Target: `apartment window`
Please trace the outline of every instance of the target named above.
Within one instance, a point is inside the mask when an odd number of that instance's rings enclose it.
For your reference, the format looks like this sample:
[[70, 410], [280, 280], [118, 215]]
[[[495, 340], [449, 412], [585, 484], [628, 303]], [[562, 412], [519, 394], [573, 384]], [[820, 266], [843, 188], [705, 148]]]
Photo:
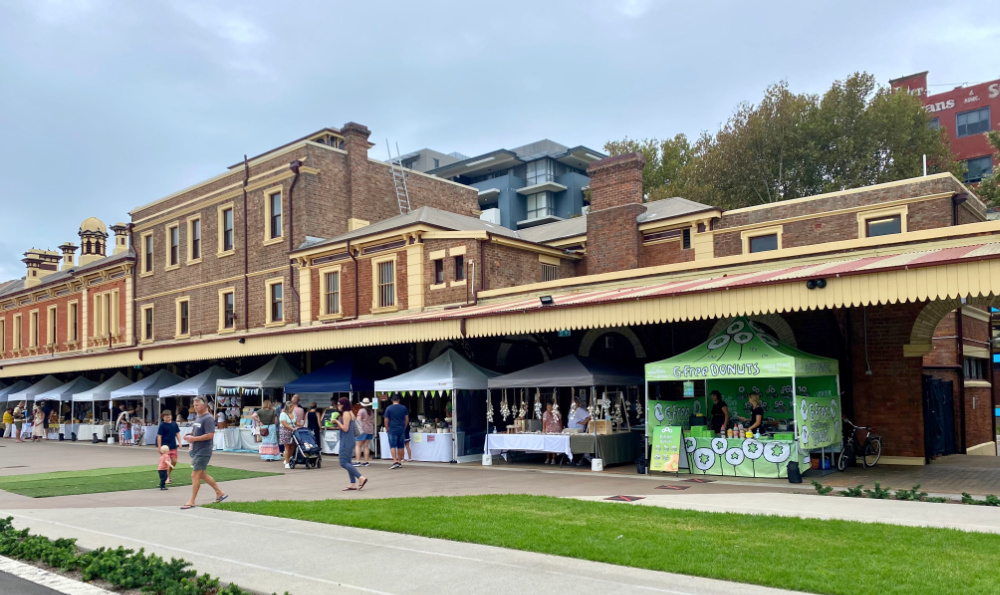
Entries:
[[940, 127], [940, 123], [939, 118], [932, 118], [928, 123], [928, 127], [933, 130], [939, 130]]
[[437, 259], [433, 261], [434, 265], [434, 284], [439, 285], [444, 283], [444, 259]]
[[551, 192], [546, 191], [527, 196], [527, 220], [554, 215], [553, 201]]
[[39, 317], [37, 311], [32, 311], [29, 316], [29, 347], [38, 347], [38, 327]]
[[983, 380], [987, 378], [988, 369], [986, 364], [986, 360], [979, 358], [969, 357], [965, 357], [964, 360], [965, 380]]
[[14, 316], [13, 323], [13, 338], [12, 336], [13, 349], [18, 351], [22, 349], [23, 342], [22, 337], [22, 318], [20, 314]]
[[79, 321], [78, 302], [73, 302], [69, 304], [68, 323], [68, 341], [75, 343], [79, 340], [79, 333], [78, 329]]
[[201, 258], [201, 223], [200, 218], [196, 218], [189, 221], [188, 234], [188, 261], [199, 261]]
[[52, 306], [48, 308], [47, 315], [47, 323], [46, 336], [48, 345], [55, 345], [57, 341], [57, 306]]
[[549, 159], [543, 159], [527, 163], [527, 169], [526, 184], [530, 186], [547, 182], [553, 181], [554, 177], [554, 167], [553, 162]]
[[546, 264], [542, 264], [542, 281], [552, 281], [558, 279], [558, 267], [554, 265]]
[[220, 252], [228, 252], [234, 250], [234, 211], [232, 207], [221, 209], [219, 217], [220, 221]]
[[276, 282], [269, 285], [269, 318], [268, 322], [283, 322], [283, 282]]
[[756, 236], [749, 238], [749, 252], [753, 253], [777, 250], [778, 248], [778, 234], [768, 234], [766, 235]]
[[990, 109], [988, 107], [962, 113], [956, 114], [956, 128], [958, 137], [964, 137], [987, 132], [990, 127]]
[[435, 169], [440, 167], [440, 162], [438, 158], [433, 158], [433, 168], [435, 168]]
[[221, 312], [220, 329], [225, 330], [230, 330], [235, 329], [235, 292], [231, 290], [220, 292], [220, 300]]
[[324, 274], [324, 314], [330, 315], [340, 313], [340, 274], [338, 270], [337, 272], [329, 272]]
[[462, 281], [465, 279], [464, 260], [464, 255], [454, 256], [454, 262], [455, 270], [454, 277], [455, 281]]
[[153, 246], [153, 237], [151, 232], [143, 235], [143, 273], [151, 274], [153, 271], [153, 261], [154, 257]]
[[281, 191], [267, 194], [268, 224], [268, 234], [266, 239], [273, 239], [282, 237], [282, 195]]
[[898, 234], [902, 232], [902, 220], [900, 215], [886, 217], [869, 219], [866, 220], [866, 237], [874, 237], [887, 235]]
[[187, 298], [177, 300], [177, 311], [176, 334], [179, 337], [184, 337], [190, 335], [190, 322], [189, 299]]
[[142, 331], [142, 335], [143, 341], [154, 341], [154, 305], [149, 305], [144, 307], [143, 306]]
[[168, 249], [167, 258], [167, 266], [174, 267], [179, 265], [179, 225], [173, 225], [167, 228]]
[[377, 266], [378, 276], [377, 275], [378, 283], [377, 290], [378, 300], [377, 304], [379, 308], [384, 308], [396, 306], [395, 285], [395, 261], [379, 262]]
[[980, 182], [983, 177], [991, 175], [993, 167], [992, 160], [992, 156], [986, 156], [970, 159], [965, 162], [967, 170], [964, 177], [964, 181], [971, 183]]

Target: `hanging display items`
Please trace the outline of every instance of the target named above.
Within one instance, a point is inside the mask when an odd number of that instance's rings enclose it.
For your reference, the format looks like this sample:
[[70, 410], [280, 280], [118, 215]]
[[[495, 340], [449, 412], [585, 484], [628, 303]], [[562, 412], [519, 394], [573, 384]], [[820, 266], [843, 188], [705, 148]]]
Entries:
[[511, 411], [508, 404], [507, 395], [507, 391], [503, 390], [502, 394], [500, 411], [503, 421], [506, 423], [511, 414]]

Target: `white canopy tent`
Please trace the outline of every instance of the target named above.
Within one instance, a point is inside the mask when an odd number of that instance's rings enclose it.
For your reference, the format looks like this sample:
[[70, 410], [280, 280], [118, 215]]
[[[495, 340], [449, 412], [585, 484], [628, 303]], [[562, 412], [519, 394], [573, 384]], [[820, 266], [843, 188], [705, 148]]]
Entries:
[[[164, 369], [162, 369], [138, 381], [124, 387], [111, 391], [110, 396], [111, 400], [140, 399], [143, 401], [143, 408], [145, 411], [145, 398], [158, 398], [160, 390], [174, 385], [184, 380], [176, 375]], [[109, 407], [113, 407], [113, 403], [109, 403]]]
[[75, 393], [72, 396], [73, 403], [92, 403], [92, 415], [96, 420], [96, 401], [111, 401], [111, 392], [129, 385], [132, 383], [122, 372], [117, 372], [114, 376], [100, 384], [87, 390]]
[[72, 401], [73, 394], [96, 387], [97, 383], [81, 376], [74, 379], [48, 391], [36, 395], [35, 401], [44, 401], [48, 400], [57, 401]]
[[213, 365], [212, 367], [184, 381], [160, 390], [157, 396], [161, 399], [172, 397], [191, 397], [203, 395], [212, 395], [216, 394], [218, 380], [225, 380], [233, 378], [234, 374], [218, 365]]
[[301, 373], [290, 365], [284, 357], [279, 355], [274, 358], [259, 368], [245, 375], [216, 380], [216, 390], [223, 389], [276, 389], [281, 388], [300, 377]]
[[7, 394], [7, 401], [31, 401], [35, 400], [36, 396], [58, 387], [63, 384], [51, 374], [36, 383], [15, 393], [13, 392]]
[[20, 380], [10, 386], [0, 389], [0, 404], [8, 401], [7, 395], [11, 393], [17, 392], [22, 390], [30, 386], [28, 382]]

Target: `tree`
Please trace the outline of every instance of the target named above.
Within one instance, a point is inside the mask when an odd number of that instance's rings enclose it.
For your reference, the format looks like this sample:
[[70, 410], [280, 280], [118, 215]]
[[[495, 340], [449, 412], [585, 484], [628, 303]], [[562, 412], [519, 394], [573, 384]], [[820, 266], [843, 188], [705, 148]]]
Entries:
[[[994, 171], [992, 175], [984, 176], [975, 192], [989, 207], [1000, 207], [1000, 176], [998, 176], [998, 172]], [[996, 154], [994, 161], [1000, 160], [1000, 132], [996, 131], [990, 131], [987, 133], [988, 139]]]
[[677, 195], [723, 208], [735, 208], [886, 182], [921, 175], [924, 154], [928, 157], [929, 171], [960, 171], [960, 165], [952, 160], [945, 130], [931, 129], [919, 98], [878, 85], [871, 74], [858, 73], [835, 83], [822, 96], [792, 93], [785, 82], [769, 86], [759, 104], [742, 103], [716, 134], [704, 133], [692, 147], [681, 134], [669, 142], [654, 139], [613, 141], [604, 146], [612, 155], [638, 149], [648, 159], [644, 175], [644, 190], [650, 200]]

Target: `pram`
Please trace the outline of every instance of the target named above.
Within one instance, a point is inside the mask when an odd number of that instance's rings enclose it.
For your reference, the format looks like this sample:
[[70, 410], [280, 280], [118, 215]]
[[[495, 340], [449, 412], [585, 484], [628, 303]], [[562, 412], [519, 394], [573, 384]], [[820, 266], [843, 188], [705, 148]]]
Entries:
[[303, 464], [307, 469], [311, 467], [316, 468], [321, 468], [322, 456], [321, 449], [315, 438], [314, 434], [307, 428], [298, 428], [293, 433], [293, 439], [296, 449], [294, 455], [290, 458], [289, 463], [290, 468], [294, 469], [297, 464]]

